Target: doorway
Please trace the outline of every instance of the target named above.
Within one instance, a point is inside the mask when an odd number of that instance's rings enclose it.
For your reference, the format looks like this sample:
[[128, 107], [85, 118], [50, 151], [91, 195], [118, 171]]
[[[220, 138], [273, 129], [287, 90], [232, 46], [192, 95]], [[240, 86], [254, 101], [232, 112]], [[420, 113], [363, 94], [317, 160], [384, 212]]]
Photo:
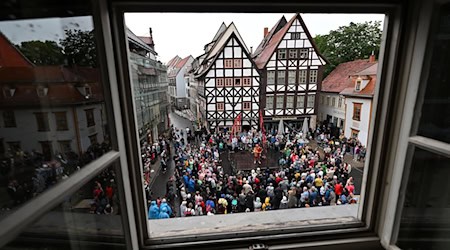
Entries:
[[52, 148], [51, 141], [41, 141], [40, 144], [41, 144], [42, 152], [45, 161], [50, 161], [52, 157]]

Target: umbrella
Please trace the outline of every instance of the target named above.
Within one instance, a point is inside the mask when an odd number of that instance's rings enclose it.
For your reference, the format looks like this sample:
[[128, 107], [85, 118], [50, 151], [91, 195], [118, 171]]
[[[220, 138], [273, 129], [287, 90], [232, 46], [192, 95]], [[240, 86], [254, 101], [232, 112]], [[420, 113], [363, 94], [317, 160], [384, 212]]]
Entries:
[[284, 132], [284, 124], [282, 119], [281, 119], [279, 124], [278, 127], [278, 135], [282, 135]]
[[302, 131], [303, 135], [303, 139], [305, 139], [308, 132], [308, 118], [305, 118], [303, 124]]

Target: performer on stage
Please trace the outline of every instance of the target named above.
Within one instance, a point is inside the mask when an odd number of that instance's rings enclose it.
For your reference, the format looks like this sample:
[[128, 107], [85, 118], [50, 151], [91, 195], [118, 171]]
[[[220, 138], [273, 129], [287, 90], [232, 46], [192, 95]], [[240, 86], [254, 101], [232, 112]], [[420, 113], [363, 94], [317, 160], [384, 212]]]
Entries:
[[256, 145], [253, 150], [254, 158], [254, 163], [255, 165], [258, 161], [258, 164], [261, 164], [261, 160], [260, 162], [262, 151], [263, 151], [262, 146], [261, 148], [259, 144], [256, 144]]

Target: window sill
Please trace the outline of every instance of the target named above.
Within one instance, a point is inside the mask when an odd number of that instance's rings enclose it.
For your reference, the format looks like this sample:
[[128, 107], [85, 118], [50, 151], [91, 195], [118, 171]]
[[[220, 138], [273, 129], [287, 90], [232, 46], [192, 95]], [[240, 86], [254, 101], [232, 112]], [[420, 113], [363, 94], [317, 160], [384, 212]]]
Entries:
[[172, 240], [179, 241], [191, 241], [193, 236], [197, 237], [202, 235], [220, 237], [220, 235], [225, 236], [236, 235], [244, 233], [251, 233], [262, 234], [262, 231], [267, 232], [276, 230], [276, 232], [300, 231], [304, 229], [310, 232], [313, 227], [325, 227], [329, 229], [345, 227], [352, 227], [361, 222], [357, 219], [357, 215], [359, 204], [354, 205], [332, 206], [323, 207], [304, 208], [277, 210], [261, 212], [241, 213], [224, 215], [181, 217], [170, 219], [149, 220], [149, 224], [150, 240], [156, 243], [168, 242]]

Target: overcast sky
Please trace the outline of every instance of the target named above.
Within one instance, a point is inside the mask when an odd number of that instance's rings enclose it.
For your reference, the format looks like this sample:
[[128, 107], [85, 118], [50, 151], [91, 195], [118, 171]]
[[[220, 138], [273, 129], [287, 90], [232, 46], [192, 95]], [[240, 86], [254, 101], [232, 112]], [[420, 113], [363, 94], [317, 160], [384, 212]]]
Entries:
[[[223, 21], [227, 26], [233, 21], [237, 28], [248, 48], [253, 47], [255, 50], [263, 38], [263, 30], [265, 26], [270, 28], [280, 19], [283, 14], [252, 14], [230, 13], [213, 13], [209, 14], [201, 13], [127, 13], [125, 16], [126, 25], [138, 36], [149, 36], [149, 27], [152, 28], [156, 51], [159, 55], [162, 62], [165, 63], [176, 55], [183, 57], [190, 55], [196, 57], [202, 54], [204, 45], [210, 42]], [[357, 23], [368, 21], [384, 21], [384, 14], [301, 14], [302, 17], [308, 29], [313, 37], [318, 34], [327, 34], [330, 30], [334, 30], [351, 22]], [[288, 22], [295, 13], [284, 13]]]
[[[201, 13], [131, 13], [125, 15], [125, 23], [137, 36], [149, 36], [149, 27], [152, 27], [156, 50], [161, 61], [165, 63], [176, 55], [183, 57], [190, 55], [196, 57], [202, 54], [204, 45], [210, 42], [223, 21], [227, 25], [234, 22], [248, 48], [256, 49], [263, 37], [263, 27], [271, 28], [280, 19], [283, 14], [252, 14], [230, 13], [213, 13], [209, 14]], [[0, 31], [6, 35], [14, 44], [31, 40], [52, 40], [57, 42], [64, 37], [64, 29], [72, 29], [93, 30], [92, 17], [53, 18], [7, 21], [0, 22]], [[384, 15], [378, 14], [302, 14], [303, 19], [312, 36], [319, 34], [327, 34], [330, 30], [334, 30], [341, 26], [347, 25], [351, 22], [384, 21]], [[288, 21], [293, 17], [294, 13], [284, 13]]]
[[80, 29], [85, 31], [89, 31], [93, 29], [93, 19], [89, 16], [83, 16], [79, 17], [57, 18], [29, 19], [24, 20], [2, 21], [0, 23], [0, 32], [4, 33], [12, 43], [19, 44], [24, 41], [37, 40], [43, 41], [48, 40], [54, 41], [59, 43], [60, 39], [65, 38], [64, 30], [73, 29]]

